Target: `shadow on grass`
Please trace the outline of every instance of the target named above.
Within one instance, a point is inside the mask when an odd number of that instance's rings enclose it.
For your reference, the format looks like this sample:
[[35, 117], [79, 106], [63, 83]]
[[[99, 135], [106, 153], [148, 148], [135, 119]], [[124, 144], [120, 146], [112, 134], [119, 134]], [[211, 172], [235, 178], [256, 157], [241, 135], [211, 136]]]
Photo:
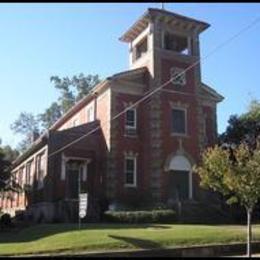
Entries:
[[49, 236], [61, 234], [67, 232], [72, 232], [92, 230], [107, 230], [111, 229], [115, 230], [122, 229], [144, 229], [148, 228], [161, 229], [166, 229], [171, 228], [166, 225], [154, 224], [120, 224], [104, 223], [94, 224], [86, 223], [81, 225], [81, 229], [79, 229], [78, 224], [72, 223], [66, 224], [36, 224], [29, 227], [22, 228], [18, 229], [17, 228], [11, 229], [7, 232], [0, 232], [0, 245], [4, 243], [10, 243], [29, 242], [48, 237]]
[[148, 240], [144, 239], [128, 237], [118, 236], [112, 235], [110, 235], [108, 236], [114, 239], [120, 240], [127, 243], [128, 244], [130, 244], [138, 248], [147, 249], [159, 249], [164, 248], [161, 245], [153, 241]]

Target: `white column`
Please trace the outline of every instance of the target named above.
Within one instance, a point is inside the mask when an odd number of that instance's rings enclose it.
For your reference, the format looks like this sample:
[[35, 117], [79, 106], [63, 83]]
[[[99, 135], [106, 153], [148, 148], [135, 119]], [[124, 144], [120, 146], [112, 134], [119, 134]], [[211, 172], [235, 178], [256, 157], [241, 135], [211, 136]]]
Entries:
[[188, 47], [187, 45], [188, 49], [188, 55], [192, 55], [193, 54], [192, 51], [193, 48], [191, 47], [193, 47], [191, 43], [191, 37], [188, 37], [187, 39], [187, 43]]
[[192, 170], [190, 170], [189, 173], [189, 199], [192, 199], [193, 198], [193, 194], [192, 179]]
[[61, 180], [65, 180], [66, 176], [66, 156], [65, 158], [64, 154], [62, 154], [61, 165]]
[[161, 48], [164, 49], [165, 49], [165, 33], [163, 30], [161, 33]]
[[88, 162], [84, 162], [83, 167], [82, 181], [86, 181], [87, 179], [87, 172]]

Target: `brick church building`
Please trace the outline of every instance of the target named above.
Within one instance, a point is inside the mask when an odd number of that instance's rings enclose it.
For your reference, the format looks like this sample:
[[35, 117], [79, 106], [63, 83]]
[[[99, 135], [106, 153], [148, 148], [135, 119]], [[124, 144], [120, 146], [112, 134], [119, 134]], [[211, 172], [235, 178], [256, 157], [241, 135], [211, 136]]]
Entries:
[[[88, 215], [95, 216], [98, 206], [105, 201], [110, 209], [119, 207], [123, 204], [149, 201], [170, 205], [172, 201], [204, 200], [205, 192], [199, 186], [199, 178], [192, 170], [193, 165], [199, 162], [201, 150], [217, 141], [217, 104], [223, 100], [222, 96], [201, 81], [201, 72], [200, 63], [193, 64], [200, 59], [200, 34], [208, 28], [209, 24], [165, 10], [150, 8], [119, 38], [123, 43], [127, 43], [129, 48], [129, 70], [118, 73], [107, 78], [92, 89], [90, 93], [77, 103], [41, 136], [32, 144], [30, 148], [13, 163], [13, 172], [24, 189], [24, 193], [12, 194], [12, 200], [7, 196], [0, 201], [0, 206], [6, 211], [24, 210], [35, 220], [43, 219], [49, 221], [56, 219], [70, 221], [77, 218], [79, 180], [81, 192], [89, 193]], [[164, 84], [163, 88], [148, 97], [146, 95]]]

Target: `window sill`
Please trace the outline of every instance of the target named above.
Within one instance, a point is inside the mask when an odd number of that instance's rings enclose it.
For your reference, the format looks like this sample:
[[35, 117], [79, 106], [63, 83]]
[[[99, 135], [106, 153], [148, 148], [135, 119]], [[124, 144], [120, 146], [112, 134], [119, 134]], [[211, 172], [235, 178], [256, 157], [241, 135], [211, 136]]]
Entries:
[[190, 136], [186, 134], [185, 134], [171, 133], [171, 136], [174, 137], [178, 137], [189, 138]]
[[136, 138], [137, 136], [137, 132], [135, 127], [126, 127], [124, 132], [124, 136], [127, 137], [132, 137]]
[[136, 188], [138, 187], [134, 184], [125, 184], [124, 187], [127, 188]]
[[128, 134], [126, 134], [125, 132], [124, 137], [129, 138], [137, 138], [138, 137], [135, 133], [134, 135]]

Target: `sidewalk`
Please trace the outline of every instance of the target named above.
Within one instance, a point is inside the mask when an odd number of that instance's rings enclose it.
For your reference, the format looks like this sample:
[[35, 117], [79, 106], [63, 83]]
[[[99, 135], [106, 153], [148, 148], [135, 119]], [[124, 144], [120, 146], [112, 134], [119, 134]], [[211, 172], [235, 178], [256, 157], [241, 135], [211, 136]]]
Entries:
[[[246, 257], [245, 253], [246, 251], [246, 243], [233, 243], [231, 244], [207, 245], [202, 246], [186, 247], [171, 248], [149, 249], [137, 249], [127, 250], [105, 251], [92, 251], [66, 252], [46, 253], [44, 254], [20, 255], [17, 257], [36, 257], [40, 256], [55, 257], [67, 256], [72, 257], [77, 257], [81, 256], [88, 257], [147, 257], [192, 257], [196, 256], [205, 257]], [[260, 257], [260, 243], [255, 241], [252, 245], [253, 252], [259, 252], [254, 254], [253, 253], [253, 257]]]

